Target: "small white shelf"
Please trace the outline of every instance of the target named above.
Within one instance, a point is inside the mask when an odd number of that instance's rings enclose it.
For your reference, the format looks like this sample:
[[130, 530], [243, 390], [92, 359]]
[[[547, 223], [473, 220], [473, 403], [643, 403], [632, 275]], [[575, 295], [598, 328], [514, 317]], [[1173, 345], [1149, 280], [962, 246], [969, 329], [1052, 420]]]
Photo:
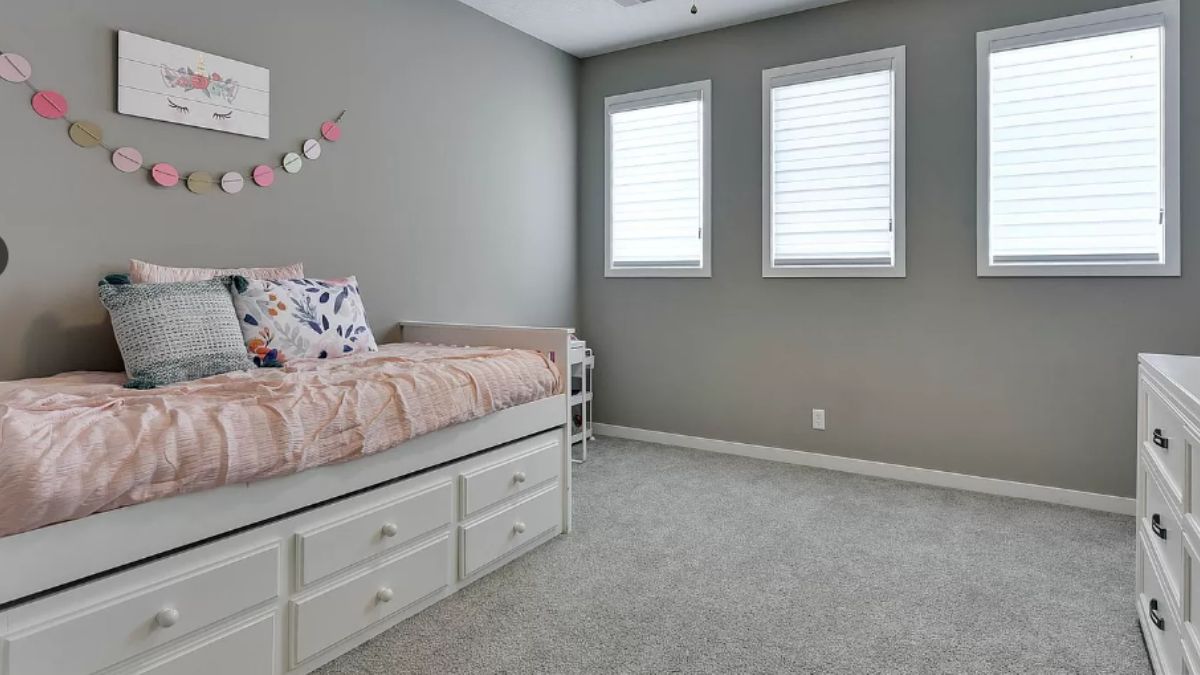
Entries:
[[585, 462], [587, 458], [587, 443], [594, 435], [592, 422], [593, 386], [593, 372], [596, 358], [583, 340], [574, 340], [568, 355], [569, 375], [568, 390], [573, 390], [578, 383], [580, 392], [569, 395], [569, 401], [572, 411], [572, 430], [571, 441], [572, 445], [580, 445], [580, 458], [571, 460], [578, 463]]

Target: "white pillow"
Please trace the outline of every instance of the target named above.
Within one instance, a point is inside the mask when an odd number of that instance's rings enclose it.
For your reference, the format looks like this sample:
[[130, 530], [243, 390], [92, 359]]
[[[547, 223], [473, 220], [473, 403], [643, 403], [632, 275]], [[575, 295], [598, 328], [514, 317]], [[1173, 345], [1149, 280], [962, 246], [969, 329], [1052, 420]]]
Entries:
[[231, 269], [201, 268], [182, 268], [162, 266], [131, 258], [129, 265], [129, 275], [132, 283], [166, 283], [192, 281], [204, 281], [223, 276], [241, 276], [251, 279], [295, 279], [304, 277], [303, 263], [299, 263], [278, 267], [243, 268]]
[[354, 277], [337, 280], [291, 279], [277, 281], [248, 279], [235, 276], [231, 285], [233, 301], [249, 353], [257, 366], [276, 367], [296, 358], [334, 358], [360, 352], [377, 351], [377, 345], [366, 320], [357, 282]]

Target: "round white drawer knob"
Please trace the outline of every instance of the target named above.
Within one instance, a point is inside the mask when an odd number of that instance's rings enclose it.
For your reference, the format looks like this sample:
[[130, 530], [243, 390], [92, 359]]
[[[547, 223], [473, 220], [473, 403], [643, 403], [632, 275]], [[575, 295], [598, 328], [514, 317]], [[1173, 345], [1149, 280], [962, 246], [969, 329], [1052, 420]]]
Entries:
[[394, 523], [388, 523], [384, 524], [381, 529], [383, 535], [387, 537], [395, 537], [398, 533], [398, 526]]
[[525, 472], [521, 471], [515, 472], [513, 477], [514, 481], [518, 483], [522, 483], [526, 481], [526, 476]]
[[173, 608], [164, 608], [155, 615], [155, 621], [157, 625], [163, 628], [167, 628], [171, 627], [177, 623], [180, 617], [179, 611]]
[[523, 521], [518, 521], [514, 523], [513, 529], [516, 534], [523, 534], [526, 530], [526, 525]]
[[392, 589], [387, 587], [383, 587], [376, 593], [376, 599], [381, 603], [388, 603], [393, 599], [394, 593]]

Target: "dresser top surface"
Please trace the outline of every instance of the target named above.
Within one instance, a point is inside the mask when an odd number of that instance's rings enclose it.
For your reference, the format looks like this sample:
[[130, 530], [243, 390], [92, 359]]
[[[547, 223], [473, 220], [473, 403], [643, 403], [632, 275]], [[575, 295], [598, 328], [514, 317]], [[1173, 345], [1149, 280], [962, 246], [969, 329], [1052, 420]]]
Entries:
[[1153, 370], [1176, 386], [1193, 399], [1200, 401], [1200, 356], [1191, 356], [1156, 354], [1139, 354], [1139, 361], [1142, 365]]

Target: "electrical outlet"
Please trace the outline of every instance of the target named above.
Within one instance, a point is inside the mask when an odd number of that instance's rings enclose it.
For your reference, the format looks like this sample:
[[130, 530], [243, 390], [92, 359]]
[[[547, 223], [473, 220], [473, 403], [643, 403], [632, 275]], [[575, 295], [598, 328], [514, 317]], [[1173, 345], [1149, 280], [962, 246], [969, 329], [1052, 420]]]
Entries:
[[823, 409], [812, 409], [812, 428], [815, 430], [825, 430], [826, 426], [826, 411]]

